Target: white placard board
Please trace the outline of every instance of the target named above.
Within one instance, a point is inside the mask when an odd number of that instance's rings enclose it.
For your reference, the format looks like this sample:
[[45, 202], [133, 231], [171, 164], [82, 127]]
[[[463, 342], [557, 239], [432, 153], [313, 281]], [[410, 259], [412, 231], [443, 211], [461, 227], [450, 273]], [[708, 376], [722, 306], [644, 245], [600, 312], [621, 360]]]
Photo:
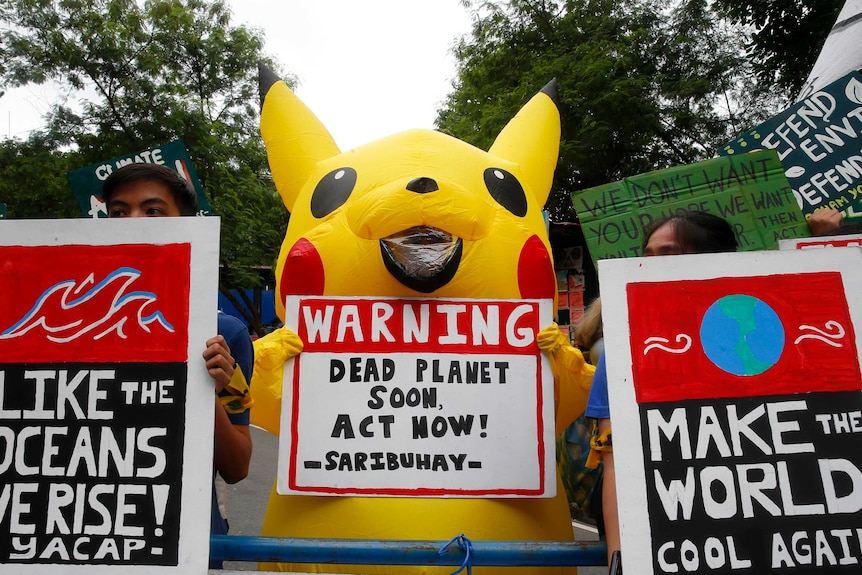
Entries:
[[829, 236], [791, 239], [787, 240], [780, 240], [779, 245], [779, 250], [801, 250], [832, 247], [862, 247], [862, 234], [847, 234], [849, 235]]
[[287, 297], [285, 326], [295, 331], [304, 342], [303, 351], [285, 365], [279, 444], [278, 493], [293, 494], [425, 497], [553, 497], [556, 489], [553, 382], [548, 361], [537, 347], [536, 334], [544, 326], [551, 325], [551, 300], [462, 300], [346, 297]]
[[862, 250], [801, 250], [640, 258], [600, 262], [607, 364], [624, 572], [646, 575], [661, 573], [850, 573], [862, 563], [862, 513], [862, 379], [858, 354], [862, 324]]
[[0, 572], [6, 574], [91, 574], [124, 572], [130, 574], [207, 573], [212, 476], [213, 384], [201, 355], [205, 341], [216, 333], [219, 222], [217, 218], [148, 218], [124, 220], [86, 220], [4, 221], [0, 227], [0, 415]]

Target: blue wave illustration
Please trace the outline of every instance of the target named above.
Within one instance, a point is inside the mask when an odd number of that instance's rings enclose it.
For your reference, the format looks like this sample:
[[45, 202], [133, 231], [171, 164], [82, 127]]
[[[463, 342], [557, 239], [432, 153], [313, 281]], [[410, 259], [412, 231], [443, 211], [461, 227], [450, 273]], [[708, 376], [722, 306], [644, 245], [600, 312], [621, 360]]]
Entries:
[[[158, 325], [171, 334], [176, 330], [159, 309], [149, 310], [157, 303], [157, 295], [148, 291], [129, 291], [132, 284], [142, 275], [139, 270], [128, 267], [120, 267], [109, 274], [96, 284], [93, 272], [86, 279], [79, 283], [71, 279], [61, 281], [44, 290], [27, 313], [13, 325], [0, 333], [0, 340], [20, 337], [34, 329], [41, 328], [45, 333], [48, 340], [59, 343], [69, 342], [89, 334], [94, 341], [113, 333], [124, 339], [128, 338], [124, 330], [130, 316], [145, 333], [152, 333], [151, 326]], [[88, 305], [96, 296], [112, 296], [110, 305], [101, 314], [92, 310], [96, 303]], [[102, 316], [98, 319], [85, 324], [85, 317]], [[80, 317], [74, 315], [76, 311], [80, 313]]]

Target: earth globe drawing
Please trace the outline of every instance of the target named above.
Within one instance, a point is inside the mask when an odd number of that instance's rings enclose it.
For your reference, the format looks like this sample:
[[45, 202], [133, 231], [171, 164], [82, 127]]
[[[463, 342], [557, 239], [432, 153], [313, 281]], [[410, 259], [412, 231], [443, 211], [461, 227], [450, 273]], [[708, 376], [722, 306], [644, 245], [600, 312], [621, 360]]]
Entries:
[[707, 310], [701, 323], [700, 338], [705, 354], [715, 365], [724, 371], [739, 376], [752, 376], [761, 374], [773, 366], [780, 359], [785, 343], [785, 332], [780, 318], [772, 308], [761, 300], [750, 295], [735, 294], [722, 297], [714, 302]]

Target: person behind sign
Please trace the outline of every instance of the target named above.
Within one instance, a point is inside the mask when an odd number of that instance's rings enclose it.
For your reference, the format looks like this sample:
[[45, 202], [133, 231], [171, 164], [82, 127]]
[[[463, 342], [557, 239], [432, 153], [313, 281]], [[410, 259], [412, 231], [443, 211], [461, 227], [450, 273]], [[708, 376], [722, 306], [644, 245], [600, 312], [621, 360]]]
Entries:
[[[736, 236], [730, 224], [722, 218], [706, 212], [684, 211], [670, 217], [656, 220], [646, 228], [643, 255], [650, 256], [734, 252], [738, 246]], [[605, 354], [598, 360], [585, 414], [596, 421], [587, 466], [594, 468], [602, 461], [603, 467], [602, 492], [601, 496], [602, 514], [607, 542], [609, 563], [613, 555], [620, 547], [615, 477]]]
[[587, 307], [582, 318], [575, 326], [573, 333], [573, 337], [575, 344], [589, 353], [589, 360], [591, 364], [595, 365], [601, 356], [604, 349], [603, 334], [603, 328], [601, 312], [601, 300], [598, 296]]
[[[245, 325], [233, 316], [218, 312], [218, 335], [206, 341], [206, 348], [202, 354], [215, 385], [214, 469], [228, 483], [235, 483], [247, 477], [252, 450], [252, 444], [249, 429], [249, 409], [252, 404], [248, 383], [251, 379], [253, 366], [253, 353], [252, 344]], [[177, 172], [161, 165], [136, 163], [117, 169], [104, 181], [102, 193], [109, 218], [195, 216], [198, 206], [194, 189]], [[218, 510], [214, 493], [211, 526], [211, 534], [227, 534], [227, 523]]]

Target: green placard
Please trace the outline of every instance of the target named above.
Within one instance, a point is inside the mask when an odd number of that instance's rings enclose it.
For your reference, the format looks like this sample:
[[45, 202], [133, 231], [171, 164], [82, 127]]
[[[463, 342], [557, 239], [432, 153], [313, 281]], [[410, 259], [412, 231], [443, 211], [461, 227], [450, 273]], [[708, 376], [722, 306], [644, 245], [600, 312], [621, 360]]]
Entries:
[[763, 149], [775, 149], [799, 204], [806, 215], [823, 207], [849, 211], [850, 217], [862, 211], [862, 75], [852, 72], [718, 149], [719, 154], [728, 156]]
[[198, 215], [212, 215], [212, 211], [183, 141], [177, 140], [167, 144], [153, 147], [145, 150], [107, 160], [103, 162], [68, 172], [66, 176], [79, 207], [85, 216], [93, 218], [108, 217], [105, 205], [101, 198], [102, 183], [114, 170], [131, 163], [150, 163], [164, 165], [175, 170], [193, 185], [196, 192], [199, 208]]
[[779, 240], [811, 236], [805, 219], [796, 201], [775, 151], [766, 151], [717, 158], [697, 163], [642, 174], [609, 184], [575, 192], [573, 200], [593, 260], [641, 255], [645, 227], [654, 220], [672, 215], [682, 210], [705, 211], [722, 217], [730, 223], [736, 232], [741, 251], [777, 249]]
[[7, 217], [7, 205], [4, 203], [0, 203], [0, 220], [6, 219]]

